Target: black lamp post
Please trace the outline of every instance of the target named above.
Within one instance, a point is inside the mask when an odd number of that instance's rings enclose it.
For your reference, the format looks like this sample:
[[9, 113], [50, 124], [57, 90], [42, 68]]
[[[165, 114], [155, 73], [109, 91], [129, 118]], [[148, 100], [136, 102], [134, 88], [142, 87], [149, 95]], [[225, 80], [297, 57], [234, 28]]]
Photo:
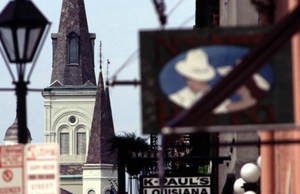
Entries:
[[[26, 109], [26, 103], [27, 85], [29, 82], [29, 78], [34, 67], [38, 54], [45, 39], [45, 37], [49, 29], [48, 21], [30, 0], [16, 0], [8, 3], [4, 9], [0, 14], [0, 40], [5, 53], [1, 50], [4, 60], [13, 79], [13, 82], [16, 86], [17, 106], [18, 128], [18, 142], [25, 144], [27, 143], [27, 132]], [[9, 65], [8, 62], [16, 64], [17, 73], [16, 80]], [[26, 79], [25, 80], [26, 67], [26, 63], [34, 61], [33, 63]]]

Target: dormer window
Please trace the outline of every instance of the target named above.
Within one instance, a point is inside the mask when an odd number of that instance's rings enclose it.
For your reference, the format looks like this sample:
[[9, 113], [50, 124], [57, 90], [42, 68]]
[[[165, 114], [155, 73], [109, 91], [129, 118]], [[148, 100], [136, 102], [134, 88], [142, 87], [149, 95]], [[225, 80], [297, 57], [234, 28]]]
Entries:
[[71, 65], [78, 65], [79, 63], [79, 36], [75, 33], [73, 32], [68, 35], [68, 64]]

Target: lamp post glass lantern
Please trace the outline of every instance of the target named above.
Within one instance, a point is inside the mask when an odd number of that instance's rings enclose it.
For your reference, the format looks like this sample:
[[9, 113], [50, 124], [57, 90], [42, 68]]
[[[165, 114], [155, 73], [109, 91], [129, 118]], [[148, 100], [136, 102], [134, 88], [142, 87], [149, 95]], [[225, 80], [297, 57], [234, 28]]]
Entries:
[[254, 183], [258, 181], [260, 177], [260, 170], [258, 166], [254, 164], [250, 163], [245, 164], [242, 168], [240, 173], [241, 175], [241, 176], [245, 182], [250, 183]]
[[[27, 134], [26, 111], [26, 103], [27, 85], [29, 82], [30, 75], [33, 69], [39, 52], [47, 34], [50, 26], [48, 21], [30, 0], [16, 0], [14, 1], [10, 1], [0, 14], [0, 39], [2, 47], [1, 53], [12, 77], [13, 82], [16, 86], [17, 106], [18, 128], [18, 143], [27, 143]], [[16, 64], [17, 80], [16, 80], [8, 63], [8, 61]], [[33, 61], [33, 63], [26, 80], [25, 77], [26, 64]]]
[[252, 163], [248, 163], [243, 166], [240, 173], [241, 174], [241, 178], [237, 179], [234, 184], [233, 186], [234, 188], [234, 192], [237, 194], [256, 194], [260, 193], [259, 181], [260, 177], [260, 156], [257, 161], [258, 165], [258, 166]]

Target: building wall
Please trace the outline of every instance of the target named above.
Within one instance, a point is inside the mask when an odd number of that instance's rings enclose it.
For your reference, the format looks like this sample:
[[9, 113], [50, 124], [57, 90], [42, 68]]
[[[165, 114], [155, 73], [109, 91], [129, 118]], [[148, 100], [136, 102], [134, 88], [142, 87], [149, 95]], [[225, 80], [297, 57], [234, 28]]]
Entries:
[[[250, 0], [220, 0], [220, 27], [246, 26], [257, 26], [259, 23], [259, 15], [254, 6], [252, 5]], [[240, 178], [240, 170], [244, 164], [251, 162], [251, 163], [255, 163], [259, 155], [259, 148], [256, 146], [238, 146], [240, 147], [232, 146], [221, 146], [219, 149], [219, 156], [231, 156], [231, 161], [223, 164], [219, 165], [219, 193], [221, 193], [225, 183], [228, 174], [234, 174], [236, 179]], [[251, 132], [249, 133], [221, 133], [219, 137], [220, 142], [226, 143], [239, 142], [259, 141], [259, 135], [255, 132]]]
[[[275, 193], [286, 194], [294, 193], [296, 194], [300, 193], [299, 176], [299, 166], [300, 162], [299, 152], [300, 154], [299, 144], [289, 143], [291, 144], [285, 144], [267, 145], [261, 146], [261, 183], [261, 194]], [[295, 125], [299, 125], [300, 119], [300, 103], [299, 98], [300, 87], [299, 82], [300, 74], [300, 58], [299, 54], [300, 42], [299, 30], [291, 39], [292, 44], [291, 53], [293, 73], [294, 107], [294, 119]], [[283, 129], [283, 130], [271, 132], [262, 130], [261, 141], [299, 141], [300, 134], [298, 129], [290, 130]], [[300, 4], [298, 0], [275, 0], [275, 25], [287, 14]], [[265, 24], [269, 24], [268, 19]]]
[[[86, 159], [86, 153], [82, 154], [79, 149], [83, 149], [85, 145], [85, 148], [87, 152], [88, 147], [91, 126], [93, 115], [96, 91], [96, 87], [86, 90], [61, 90], [57, 91], [53, 90], [47, 91], [48, 90], [43, 91], [45, 114], [45, 130], [44, 134], [46, 143], [60, 143], [61, 133], [68, 133], [68, 145], [63, 146], [69, 146], [69, 150], [60, 155], [60, 163], [84, 163]], [[83, 134], [85, 133], [85, 144], [80, 146], [82, 147], [77, 146], [77, 141], [80, 133]], [[62, 145], [60, 150], [64, 149]]]
[[220, 26], [238, 26], [253, 25], [257, 25], [259, 21], [259, 18], [256, 10], [254, 6], [252, 5], [250, 0], [220, 0]]
[[93, 190], [97, 194], [105, 194], [111, 189], [109, 180], [112, 180], [117, 179], [117, 169], [114, 169], [114, 168], [113, 164], [84, 164], [83, 171], [83, 187], [82, 194], [88, 194], [89, 191]]
[[60, 181], [60, 187], [72, 193], [73, 194], [82, 194], [82, 177], [76, 177], [78, 178], [70, 177], [68, 178], [64, 177], [66, 178], [61, 178]]

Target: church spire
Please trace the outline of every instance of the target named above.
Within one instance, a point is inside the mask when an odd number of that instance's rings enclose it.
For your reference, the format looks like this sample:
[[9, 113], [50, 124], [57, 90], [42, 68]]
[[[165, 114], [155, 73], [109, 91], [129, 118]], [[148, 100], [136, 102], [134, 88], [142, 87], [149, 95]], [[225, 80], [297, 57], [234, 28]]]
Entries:
[[93, 122], [92, 120], [91, 134], [89, 142], [88, 154], [86, 163], [106, 163], [113, 164], [115, 161], [115, 156], [109, 151], [110, 147], [108, 140], [115, 136], [111, 109], [109, 97], [108, 90], [109, 89], [105, 90], [104, 85], [102, 73], [102, 69], [100, 69], [98, 86], [96, 96], [94, 111]]
[[63, 0], [60, 19], [59, 32], [55, 34], [52, 34], [53, 46], [53, 67], [52, 74], [51, 83], [58, 82], [63, 86], [68, 85], [78, 86], [83, 85], [89, 82], [93, 85], [96, 85], [96, 82], [94, 70], [94, 45], [95, 33], [91, 34], [89, 33], [85, 9], [84, 0]]

